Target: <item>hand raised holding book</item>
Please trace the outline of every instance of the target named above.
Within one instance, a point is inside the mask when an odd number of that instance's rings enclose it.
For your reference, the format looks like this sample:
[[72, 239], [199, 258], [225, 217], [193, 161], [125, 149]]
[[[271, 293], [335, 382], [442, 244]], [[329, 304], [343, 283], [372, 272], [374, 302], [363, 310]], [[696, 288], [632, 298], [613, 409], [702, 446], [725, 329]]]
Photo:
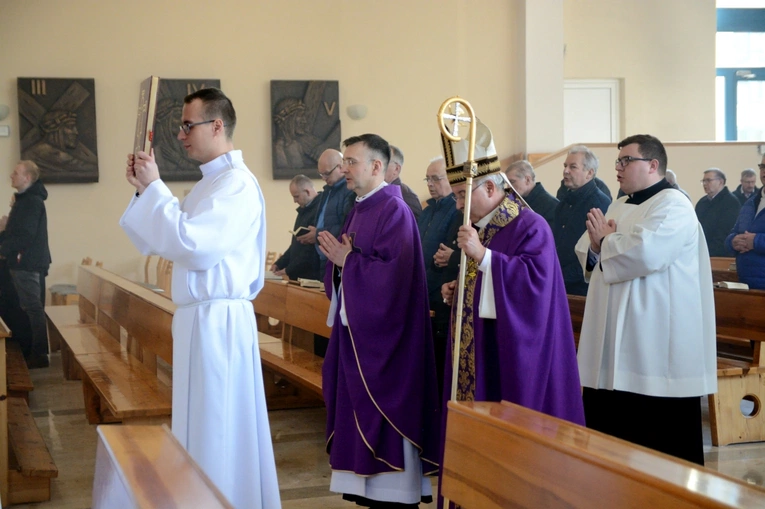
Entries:
[[142, 194], [146, 187], [159, 178], [159, 173], [157, 165], [154, 158], [153, 148], [150, 155], [140, 150], [135, 156], [128, 154], [128, 164], [126, 174], [128, 182], [135, 187], [138, 193]]

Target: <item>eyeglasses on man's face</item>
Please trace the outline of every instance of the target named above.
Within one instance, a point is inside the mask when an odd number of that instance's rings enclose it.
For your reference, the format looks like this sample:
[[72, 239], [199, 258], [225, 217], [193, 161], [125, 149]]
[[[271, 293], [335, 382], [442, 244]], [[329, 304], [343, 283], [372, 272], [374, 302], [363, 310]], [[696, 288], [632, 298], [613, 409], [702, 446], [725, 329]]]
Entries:
[[193, 123], [185, 123], [179, 126], [180, 131], [184, 132], [187, 135], [189, 135], [192, 128], [196, 126], [205, 124], [215, 122], [215, 119], [211, 119], [213, 120], [209, 120]]
[[712, 182], [718, 180], [722, 180], [718, 177], [713, 177], [715, 178], [705, 178], [700, 181], [703, 184], [708, 184]]
[[428, 176], [423, 179], [426, 183], [430, 183], [435, 184], [442, 180], [443, 180], [447, 177], [445, 176]]
[[759, 163], [758, 168], [761, 170], [765, 170], [765, 164], [760, 164]]
[[322, 178], [326, 178], [331, 174], [338, 168], [342, 165], [340, 164], [338, 164], [333, 167], [333, 168], [326, 172], [324, 172], [318, 171], [319, 176]]
[[615, 167], [625, 169], [632, 161], [650, 161], [653, 159], [647, 158], [641, 158], [630, 156], [624, 156], [615, 160]]
[[[343, 161], [342, 166], [347, 168], [351, 168], [355, 166], [357, 164], [361, 162], [361, 161], [351, 158], [344, 158]], [[371, 162], [375, 159], [371, 159], [367, 162]]]

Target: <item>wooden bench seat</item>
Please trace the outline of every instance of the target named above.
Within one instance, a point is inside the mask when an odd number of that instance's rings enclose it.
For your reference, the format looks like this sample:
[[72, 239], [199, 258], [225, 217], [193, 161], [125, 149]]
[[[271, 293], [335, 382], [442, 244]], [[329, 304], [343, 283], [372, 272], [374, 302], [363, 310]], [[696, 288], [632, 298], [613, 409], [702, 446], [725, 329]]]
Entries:
[[22, 398], [28, 403], [29, 394], [34, 388], [27, 365], [20, 347], [15, 341], [6, 341], [6, 380], [8, 392], [8, 396]]
[[[260, 349], [263, 366], [268, 409], [276, 409], [323, 405], [323, 397], [321, 387], [321, 370], [323, 358], [314, 354], [314, 335], [329, 337], [332, 329], [326, 325], [329, 303], [323, 292], [280, 281], [266, 280], [263, 288], [253, 303], [260, 333]], [[271, 324], [273, 320], [279, 321], [277, 325]]]
[[116, 352], [93, 353], [75, 356], [83, 374], [83, 393], [85, 398], [88, 421], [92, 424], [119, 421], [126, 423], [146, 424], [153, 423], [169, 423], [172, 406], [172, 389], [163, 383], [136, 358], [124, 351]]
[[172, 345], [171, 324], [175, 306], [172, 302], [141, 286], [98, 267], [80, 266], [78, 277], [78, 306], [60, 306], [46, 309], [50, 331], [60, 339], [62, 347], [62, 365], [66, 379], [83, 379], [83, 393], [88, 421], [93, 424], [108, 422], [124, 422], [144, 424], [170, 423], [172, 401], [171, 379]]
[[281, 374], [289, 381], [309, 391], [323, 400], [321, 380], [323, 359], [306, 350], [289, 344], [283, 340], [259, 333], [259, 344], [261, 359], [263, 365]]
[[229, 509], [233, 508], [165, 426], [99, 426], [92, 509], [137, 509], [141, 508], [212, 509]]
[[442, 481], [443, 494], [464, 509], [537, 508], [551, 509], [692, 508], [765, 508], [765, 489], [727, 477], [714, 471], [511, 403], [471, 402], [449, 402]]
[[17, 397], [8, 397], [7, 402], [9, 455], [8, 459], [9, 469], [9, 498], [3, 502], [9, 504], [46, 501], [50, 499], [50, 479], [58, 476], [58, 471], [43, 439], [37, 427], [25, 400]]

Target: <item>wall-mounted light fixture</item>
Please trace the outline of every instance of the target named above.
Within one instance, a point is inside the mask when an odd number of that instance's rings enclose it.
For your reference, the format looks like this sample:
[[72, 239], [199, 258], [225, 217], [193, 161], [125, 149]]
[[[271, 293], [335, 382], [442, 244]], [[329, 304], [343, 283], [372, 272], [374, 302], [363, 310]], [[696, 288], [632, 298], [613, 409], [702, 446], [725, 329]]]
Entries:
[[358, 104], [354, 105], [347, 106], [347, 113], [350, 118], [354, 120], [359, 120], [365, 118], [367, 114], [367, 106]]
[[0, 121], [4, 120], [9, 114], [10, 110], [9, 106], [4, 104], [0, 104]]

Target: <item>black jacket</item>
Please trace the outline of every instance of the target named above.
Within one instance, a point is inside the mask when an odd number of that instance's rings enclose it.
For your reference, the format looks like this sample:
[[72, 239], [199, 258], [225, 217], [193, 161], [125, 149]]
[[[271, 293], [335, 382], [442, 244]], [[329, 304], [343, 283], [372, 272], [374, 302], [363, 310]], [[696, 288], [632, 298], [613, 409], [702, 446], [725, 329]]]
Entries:
[[730, 256], [725, 247], [725, 239], [735, 225], [741, 206], [740, 202], [730, 192], [726, 186], [711, 200], [705, 195], [698, 201], [695, 208], [696, 213], [705, 235], [710, 257], [725, 257]]
[[6, 259], [9, 270], [22, 270], [40, 272], [46, 275], [51, 263], [51, 257], [48, 243], [47, 216], [44, 202], [48, 195], [47, 191], [41, 181], [37, 180], [24, 192], [15, 194], [15, 201], [10, 213], [5, 231], [0, 233], [0, 256]]
[[421, 202], [417, 194], [408, 186], [401, 181], [400, 178], [396, 178], [391, 184], [400, 186], [402, 194], [402, 198], [412, 211], [417, 221], [423, 210]]
[[586, 230], [587, 213], [593, 208], [599, 208], [605, 215], [607, 211], [611, 201], [597, 186], [596, 180], [591, 180], [576, 190], [565, 192], [556, 209], [553, 227], [553, 234], [566, 288], [567, 294], [576, 295], [586, 295], [588, 286], [584, 279], [584, 272], [574, 249], [577, 243]]
[[551, 195], [546, 191], [541, 183], [536, 183], [535, 186], [529, 194], [524, 198], [532, 210], [543, 217], [552, 228], [554, 218], [555, 210], [559, 202], [559, 200]]
[[[279, 270], [286, 269], [286, 273], [290, 279], [295, 280], [300, 278], [320, 280], [324, 276], [319, 274], [320, 260], [314, 244], [301, 244], [294, 235], [289, 248], [275, 263]], [[297, 208], [297, 217], [294, 225], [293, 232], [302, 227], [315, 226], [318, 207], [321, 201], [321, 192], [307, 206]]]
[[761, 193], [761, 188], [756, 187], [752, 194], [747, 198], [743, 193], [741, 184], [739, 184], [737, 188], [730, 194], [737, 198], [742, 206], [748, 199]]

